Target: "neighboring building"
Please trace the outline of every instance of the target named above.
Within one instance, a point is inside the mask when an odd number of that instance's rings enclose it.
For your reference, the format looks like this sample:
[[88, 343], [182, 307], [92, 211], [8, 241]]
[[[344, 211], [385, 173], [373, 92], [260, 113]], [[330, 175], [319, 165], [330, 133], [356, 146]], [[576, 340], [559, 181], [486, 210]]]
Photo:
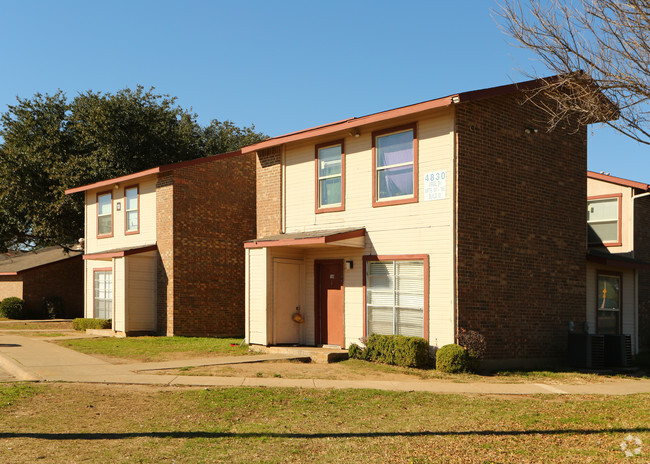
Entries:
[[83, 291], [82, 278], [83, 274], [82, 251], [71, 250], [67, 252], [60, 247], [56, 246], [28, 252], [19, 252], [2, 255], [0, 259], [0, 300], [9, 297], [18, 297], [23, 299], [28, 316], [36, 318], [47, 317], [47, 311], [45, 307], [45, 299], [54, 302], [58, 300], [60, 304], [58, 317], [71, 318], [83, 316]]
[[85, 242], [86, 246], [84, 280], [86, 317], [112, 319], [113, 330], [126, 333], [153, 332], [169, 335], [204, 336], [242, 336], [244, 329], [244, 254], [241, 243], [255, 236], [255, 162], [252, 156], [234, 152], [160, 167], [68, 190], [68, 194], [85, 192]]
[[588, 172], [588, 213], [587, 298], [587, 318], [590, 333], [616, 335], [631, 335], [632, 353], [650, 349], [650, 185], [594, 172]]
[[523, 103], [522, 90], [539, 86], [537, 80], [523, 83], [458, 94], [358, 118], [353, 118], [273, 138], [241, 150], [257, 156], [257, 239], [246, 244], [246, 342], [267, 345], [289, 344], [349, 346], [372, 333], [415, 335], [427, 338], [433, 347], [453, 343], [458, 328], [477, 330], [486, 337], [489, 357], [505, 364], [512, 360], [566, 357], [568, 324], [584, 325], [587, 288], [585, 255], [587, 128], [560, 127], [549, 133], [539, 125], [546, 117], [533, 103]]

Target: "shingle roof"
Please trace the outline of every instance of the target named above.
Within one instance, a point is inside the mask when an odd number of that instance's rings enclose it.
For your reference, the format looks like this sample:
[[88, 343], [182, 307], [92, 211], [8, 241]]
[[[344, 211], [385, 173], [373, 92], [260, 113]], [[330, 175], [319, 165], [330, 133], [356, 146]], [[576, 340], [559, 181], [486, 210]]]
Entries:
[[34, 251], [5, 254], [0, 257], [0, 274], [15, 274], [30, 269], [79, 256], [82, 254], [82, 250], [76, 251], [76, 250], [68, 252], [57, 246], [42, 248]]

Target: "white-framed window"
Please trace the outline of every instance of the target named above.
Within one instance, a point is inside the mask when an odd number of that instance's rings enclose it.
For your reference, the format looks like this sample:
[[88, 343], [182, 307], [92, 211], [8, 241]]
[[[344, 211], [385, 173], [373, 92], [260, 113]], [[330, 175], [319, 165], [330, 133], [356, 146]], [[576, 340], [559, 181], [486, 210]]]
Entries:
[[385, 260], [377, 261], [369, 260], [366, 264], [366, 303], [367, 329], [368, 335], [374, 333], [388, 335], [425, 336], [425, 271], [424, 260]]
[[621, 196], [616, 196], [612, 197], [596, 197], [588, 199], [587, 210], [588, 234], [588, 244], [619, 244], [621, 240], [620, 235], [621, 201]]
[[113, 232], [112, 211], [112, 195], [111, 191], [106, 193], [101, 193], [97, 195], [97, 236], [112, 236]]
[[112, 296], [113, 292], [112, 279], [112, 270], [94, 270], [94, 312], [93, 317], [99, 319], [112, 319]]
[[344, 162], [343, 143], [339, 141], [327, 144], [316, 145], [317, 179], [317, 211], [331, 210], [333, 208], [342, 209], [344, 202]]
[[599, 273], [597, 277], [598, 280], [597, 285], [597, 333], [602, 334], [613, 334], [617, 335], [621, 333], [622, 281], [622, 275], [615, 273]]
[[374, 177], [373, 181], [375, 194], [374, 203], [376, 205], [388, 200], [397, 201], [403, 200], [408, 201], [416, 198], [417, 190], [417, 179], [416, 169], [417, 157], [415, 129], [414, 124], [403, 128], [396, 128], [392, 130], [380, 131], [373, 134], [374, 150]]
[[138, 186], [125, 188], [125, 229], [126, 233], [137, 233], [139, 230], [139, 197]]

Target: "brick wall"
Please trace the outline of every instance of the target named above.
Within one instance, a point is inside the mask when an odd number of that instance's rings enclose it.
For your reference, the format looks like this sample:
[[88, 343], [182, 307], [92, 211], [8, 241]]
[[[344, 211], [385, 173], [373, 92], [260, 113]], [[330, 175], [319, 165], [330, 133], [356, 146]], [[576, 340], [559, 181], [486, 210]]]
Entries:
[[70, 258], [22, 272], [23, 286], [23, 297], [28, 313], [37, 316], [46, 316], [43, 310], [43, 298], [58, 297], [63, 301], [63, 313], [61, 317], [71, 318], [78, 317], [83, 317], [84, 312], [83, 289], [83, 260], [81, 254]]
[[[586, 175], [587, 145], [586, 128], [581, 128], [575, 133], [561, 128], [548, 134], [541, 124], [545, 117], [532, 104], [520, 105], [521, 96], [513, 95], [466, 103], [457, 106], [457, 217], [458, 249], [457, 272], [458, 326], [479, 331], [486, 337], [489, 359], [565, 357], [568, 322], [572, 320], [580, 328], [585, 320], [586, 278]], [[526, 127], [539, 127], [539, 133], [525, 134]]]
[[257, 206], [257, 233], [259, 238], [280, 234], [282, 231], [282, 181], [281, 158], [281, 147], [272, 147], [257, 153], [256, 162], [257, 194], [256, 202]]
[[[650, 197], [644, 197], [634, 200], [634, 236], [635, 258], [643, 261], [650, 262]], [[639, 347], [640, 351], [650, 351], [650, 269], [639, 269], [638, 274], [638, 321]]]
[[156, 235], [158, 252], [157, 271], [157, 329], [160, 334], [173, 335], [174, 270], [173, 263], [174, 252], [173, 239], [174, 226], [173, 219], [173, 199], [174, 185], [173, 172], [166, 172], [159, 175], [156, 186]]
[[[213, 162], [192, 165], [175, 169], [171, 178], [158, 191], [158, 245], [160, 257], [159, 268], [159, 328], [164, 327], [167, 335], [204, 336], [244, 336], [245, 293], [244, 252], [243, 242], [256, 237], [255, 206], [255, 160], [252, 154], [233, 157]], [[173, 219], [173, 230], [168, 226]], [[170, 209], [169, 200], [173, 205]]]

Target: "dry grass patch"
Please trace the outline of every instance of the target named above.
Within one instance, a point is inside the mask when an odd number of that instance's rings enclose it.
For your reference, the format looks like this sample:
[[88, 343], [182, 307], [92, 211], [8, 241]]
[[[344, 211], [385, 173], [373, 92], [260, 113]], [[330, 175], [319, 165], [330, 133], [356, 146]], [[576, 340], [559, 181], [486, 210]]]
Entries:
[[195, 367], [157, 371], [157, 373], [184, 375], [238, 377], [279, 377], [293, 379], [315, 378], [337, 380], [374, 380], [397, 381], [430, 380], [441, 380], [461, 383], [478, 382], [501, 383], [528, 383], [541, 382], [553, 384], [571, 383], [576, 384], [615, 382], [625, 379], [641, 378], [631, 375], [607, 375], [567, 371], [563, 372], [539, 371], [505, 371], [487, 375], [463, 374], [447, 374], [431, 369], [416, 369], [385, 365], [352, 359], [330, 364], [322, 364], [282, 361]]
[[72, 331], [72, 322], [58, 321], [49, 322], [45, 321], [31, 322], [23, 322], [15, 320], [11, 320], [10, 322], [4, 322], [0, 323], [0, 333], [4, 330], [59, 330]]
[[416, 392], [404, 393], [367, 390], [317, 390], [249, 388], [197, 389], [121, 386], [57, 384], [30, 386], [30, 391], [18, 391], [0, 386], [0, 454], [4, 463], [114, 462], [241, 463], [339, 463], [362, 462], [403, 463], [531, 463], [536, 462], [587, 463], [647, 462], [650, 449], [644, 450], [640, 458], [626, 459], [619, 445], [629, 433], [650, 444], [650, 395], [619, 396], [514, 396], [440, 395]]

